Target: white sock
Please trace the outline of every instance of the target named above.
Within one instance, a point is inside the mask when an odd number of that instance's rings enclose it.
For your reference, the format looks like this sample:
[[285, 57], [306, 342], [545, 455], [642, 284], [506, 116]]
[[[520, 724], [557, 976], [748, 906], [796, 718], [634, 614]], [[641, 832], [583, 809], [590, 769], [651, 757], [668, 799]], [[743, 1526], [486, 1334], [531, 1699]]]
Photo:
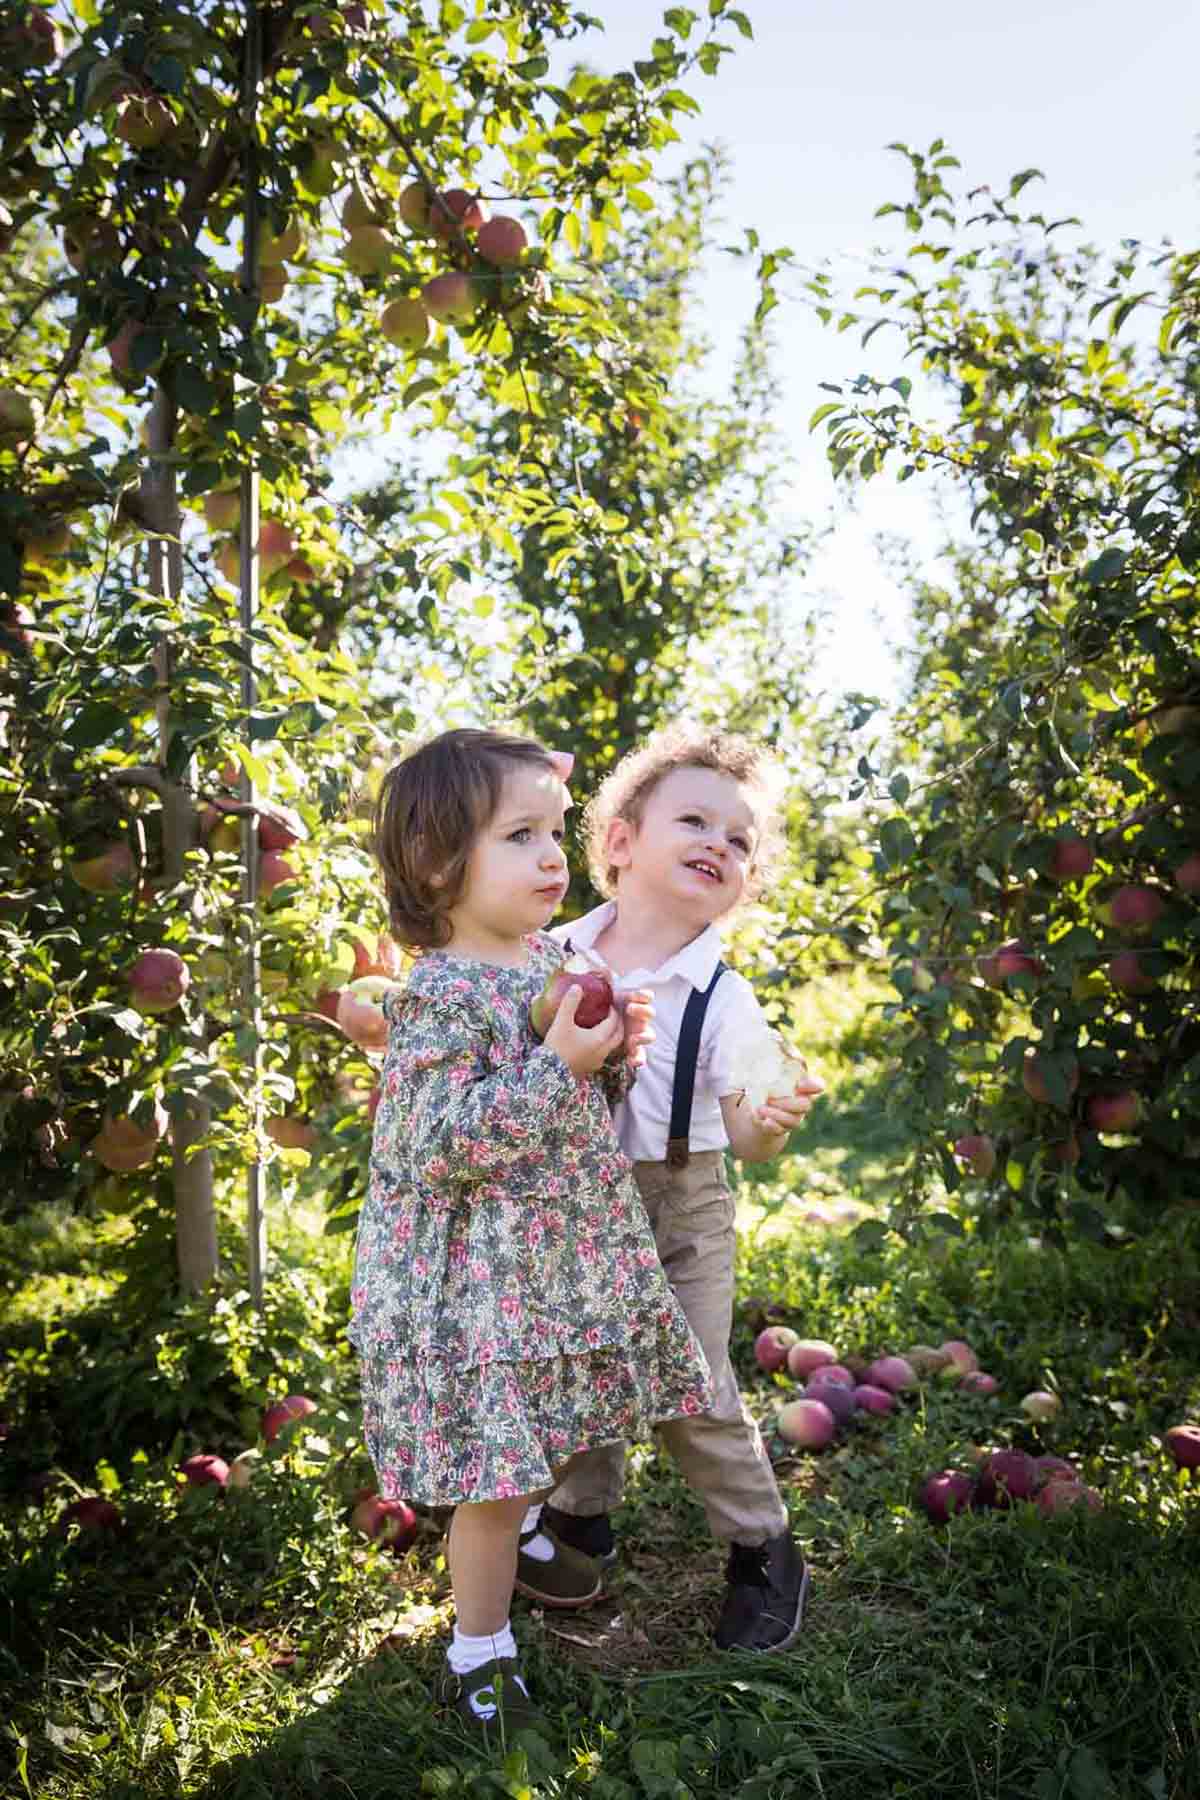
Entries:
[[538, 1503], [528, 1508], [521, 1527], [522, 1535], [533, 1530], [537, 1534], [521, 1544], [521, 1554], [537, 1562], [547, 1563], [555, 1559], [555, 1547], [548, 1537], [538, 1529], [541, 1520], [543, 1503]]
[[456, 1623], [448, 1653], [448, 1661], [453, 1672], [461, 1676], [469, 1673], [494, 1658], [515, 1657], [517, 1652], [510, 1621], [506, 1620], [505, 1624], [497, 1633], [474, 1636], [462, 1633]]
[[[453, 1672], [462, 1677], [494, 1659], [515, 1657], [517, 1652], [510, 1621], [506, 1621], [505, 1626], [497, 1633], [474, 1636], [463, 1634], [456, 1624], [446, 1658]], [[488, 1720], [495, 1716], [497, 1709], [492, 1690], [485, 1687], [479, 1694], [470, 1696], [471, 1709], [480, 1719]], [[511, 1677], [524, 1695], [528, 1698], [528, 1691], [520, 1675]]]

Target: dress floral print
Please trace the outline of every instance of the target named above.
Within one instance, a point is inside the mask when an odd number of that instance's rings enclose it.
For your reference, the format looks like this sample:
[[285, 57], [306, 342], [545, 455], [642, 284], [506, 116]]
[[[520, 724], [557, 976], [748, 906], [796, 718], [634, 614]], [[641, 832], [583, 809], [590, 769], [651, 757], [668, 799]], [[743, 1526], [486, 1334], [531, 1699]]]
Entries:
[[513, 1497], [551, 1485], [552, 1471], [576, 1450], [646, 1433], [659, 1420], [708, 1410], [712, 1400], [703, 1355], [663, 1275], [628, 1160], [617, 1144], [604, 1091], [610, 1076], [578, 1078], [531, 1033], [528, 1005], [565, 953], [540, 932], [528, 938], [529, 962], [510, 969], [432, 951], [418, 960], [404, 990], [384, 1001], [390, 1028], [373, 1139], [368, 1192], [359, 1224], [350, 1333], [361, 1359], [365, 1434], [383, 1493], [435, 1504]]

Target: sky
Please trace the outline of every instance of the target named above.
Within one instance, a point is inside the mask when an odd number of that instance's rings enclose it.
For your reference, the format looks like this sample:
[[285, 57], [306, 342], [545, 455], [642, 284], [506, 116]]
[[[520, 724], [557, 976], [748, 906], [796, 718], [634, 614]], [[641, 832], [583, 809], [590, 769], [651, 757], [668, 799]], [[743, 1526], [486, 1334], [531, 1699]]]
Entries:
[[[1200, 65], [1200, 7], [1192, 0], [1049, 0], [1009, 0], [1002, 6], [943, 0], [739, 0], [754, 29], [753, 43], [728, 30], [738, 47], [715, 78], [691, 79], [702, 115], [681, 122], [681, 156], [709, 141], [723, 144], [731, 159], [727, 241], [753, 226], [768, 245], [788, 245], [802, 263], [847, 263], [883, 240], [886, 227], [872, 218], [882, 201], [906, 197], [905, 166], [884, 146], [897, 139], [922, 149], [939, 136], [960, 160], [970, 185], [1004, 186], [1016, 170], [1036, 165], [1047, 179], [1022, 197], [1050, 217], [1079, 216], [1088, 242], [1115, 247], [1123, 237], [1196, 245], [1200, 220], [1200, 109], [1194, 76]], [[796, 516], [822, 521], [835, 506], [835, 531], [793, 602], [805, 606], [818, 589], [828, 596], [834, 622], [820, 674], [830, 691], [863, 690], [894, 698], [900, 674], [892, 648], [905, 640], [905, 607], [873, 549], [876, 532], [903, 532], [931, 557], [938, 535], [930, 506], [915, 489], [878, 476], [852, 510], [834, 496], [819, 437], [809, 437], [806, 421], [824, 396], [817, 384], [859, 372], [900, 373], [884, 332], [862, 353], [853, 332], [837, 339], [799, 301], [784, 303], [773, 315], [781, 420], [798, 467], [793, 494]], [[607, 71], [645, 55], [662, 13], [638, 0], [590, 0], [606, 31], [588, 38], [587, 61]], [[716, 258], [705, 272], [701, 313], [715, 346], [716, 374], [728, 366], [752, 298], [749, 281], [729, 259]]]

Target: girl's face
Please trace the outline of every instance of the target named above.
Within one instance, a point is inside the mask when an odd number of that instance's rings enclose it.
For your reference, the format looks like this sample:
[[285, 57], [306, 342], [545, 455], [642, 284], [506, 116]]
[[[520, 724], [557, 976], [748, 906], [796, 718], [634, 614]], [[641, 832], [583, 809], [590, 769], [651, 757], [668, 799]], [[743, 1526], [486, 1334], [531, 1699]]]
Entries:
[[517, 764], [506, 775], [497, 811], [479, 835], [468, 859], [462, 896], [450, 913], [453, 949], [501, 959], [518, 951], [521, 937], [548, 924], [564, 896], [568, 880], [563, 844], [566, 795], [562, 782], [551, 769]]

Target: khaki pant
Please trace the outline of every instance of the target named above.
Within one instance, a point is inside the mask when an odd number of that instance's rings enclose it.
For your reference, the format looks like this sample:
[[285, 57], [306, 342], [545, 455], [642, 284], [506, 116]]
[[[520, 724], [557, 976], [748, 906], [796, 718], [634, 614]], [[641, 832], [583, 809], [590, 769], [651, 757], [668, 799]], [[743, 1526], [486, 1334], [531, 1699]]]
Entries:
[[[659, 1162], [635, 1162], [634, 1172], [667, 1277], [704, 1351], [712, 1373], [715, 1401], [712, 1413], [671, 1420], [658, 1427], [659, 1436], [703, 1504], [714, 1536], [754, 1547], [788, 1529], [787, 1516], [759, 1430], [743, 1404], [729, 1354], [733, 1296], [734, 1200], [725, 1180], [723, 1152], [694, 1153], [685, 1169], [674, 1170]], [[569, 1478], [554, 1492], [550, 1504], [568, 1513], [585, 1517], [612, 1510], [621, 1501], [626, 1447], [620, 1443], [598, 1447], [575, 1458]]]

